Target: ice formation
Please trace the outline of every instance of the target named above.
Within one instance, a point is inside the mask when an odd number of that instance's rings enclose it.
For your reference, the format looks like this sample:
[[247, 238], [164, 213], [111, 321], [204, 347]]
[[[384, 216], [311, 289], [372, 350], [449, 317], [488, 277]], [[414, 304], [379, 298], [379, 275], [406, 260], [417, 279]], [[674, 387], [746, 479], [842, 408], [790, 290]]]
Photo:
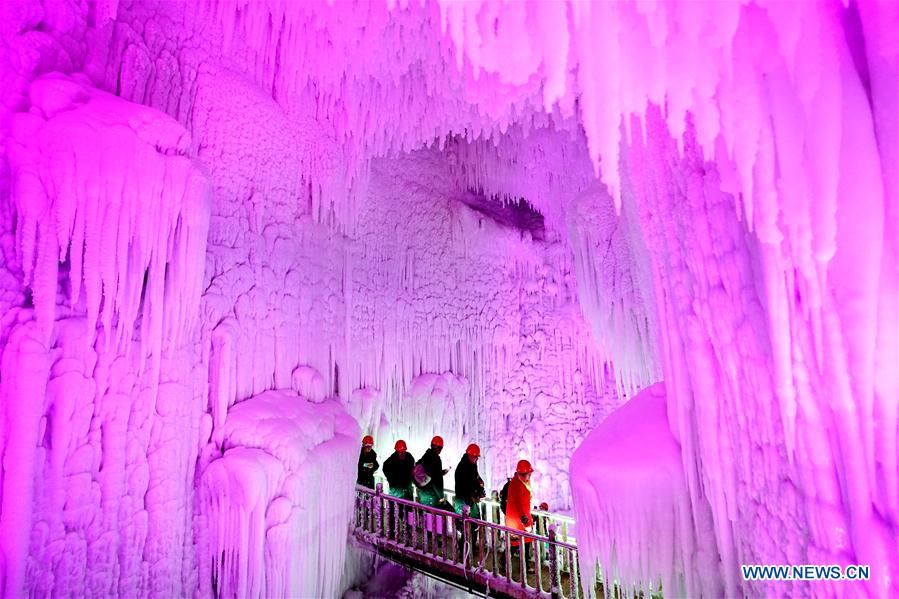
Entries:
[[198, 558], [200, 569], [200, 593], [205, 596], [269, 597], [335, 596], [343, 571], [346, 537], [334, 532], [345, 531], [353, 508], [354, 495], [340, 490], [354, 487], [358, 425], [334, 399], [316, 403], [291, 391], [268, 391], [238, 403], [228, 413], [217, 452], [199, 475], [199, 501], [201, 546]]
[[570, 508], [570, 493], [567, 483], [567, 461], [580, 439], [619, 403], [609, 365], [594, 343], [590, 327], [578, 309], [573, 260], [562, 241], [512, 225], [513, 220], [483, 206], [476, 194], [458, 192], [459, 172], [439, 152], [424, 150], [396, 160], [375, 160], [370, 173], [368, 201], [357, 214], [357, 238], [348, 250], [347, 279], [352, 282], [346, 302], [351, 321], [348, 349], [352, 389], [362, 386], [379, 390], [378, 406], [363, 427], [375, 433], [378, 450], [391, 453], [394, 441], [406, 434], [413, 455], [422, 454], [433, 434], [441, 434], [447, 440], [443, 461], [453, 465], [469, 442], [479, 442], [484, 454], [481, 469], [488, 484], [503, 484], [521, 457], [531, 458], [543, 474], [535, 483], [539, 495], [560, 509]]
[[[587, 434], [635, 392], [663, 380], [672, 442], [678, 446], [696, 546], [670, 538], [655, 554], [641, 550], [638, 528], [614, 528], [613, 507], [579, 514], [635, 541], [616, 553], [628, 578], [681, 575], [715, 582], [704, 592], [730, 595], [896, 594], [899, 577], [899, 467], [896, 442], [899, 376], [899, 5], [889, 0], [554, 2], [356, 0], [344, 2], [104, 0], [11, 0], [0, 3], [0, 489], [0, 590], [5, 595], [202, 595], [212, 593], [212, 550], [230, 555], [214, 580], [253, 595], [269, 589], [336, 588], [351, 488], [297, 516], [312, 499], [276, 495], [297, 463], [278, 455], [242, 413], [277, 398], [305, 430], [326, 431], [345, 412], [384, 449], [400, 433], [423, 441], [432, 432], [482, 445], [485, 477], [495, 487], [522, 456], [535, 463], [535, 496], [563, 510], [571, 507], [568, 459]], [[870, 563], [872, 580], [849, 587], [832, 582], [745, 582], [738, 575], [740, 563]], [[250, 555], [231, 552], [241, 513], [258, 525], [264, 509], [275, 532]], [[296, 562], [281, 534], [301, 520], [315, 523], [303, 542], [331, 568], [315, 579], [315, 561]], [[265, 482], [244, 497], [219, 494], [230, 478]], [[590, 545], [584, 558], [611, 568], [606, 546]], [[320, 471], [300, 469], [312, 484]]]
[[571, 482], [578, 525], [578, 544], [583, 556], [580, 561], [583, 587], [589, 590], [599, 568], [605, 583], [604, 588], [608, 597], [613, 593], [611, 582], [618, 583], [626, 594], [641, 592], [645, 596], [658, 592], [660, 583], [665, 596], [681, 597], [722, 596], [719, 580], [696, 569], [697, 564], [717, 560], [716, 549], [706, 530], [709, 514], [697, 511], [704, 518], [695, 523], [681, 460], [681, 449], [671, 432], [668, 420], [665, 384], [657, 383], [639, 393], [611, 415], [581, 443], [571, 460]]
[[31, 290], [37, 324], [49, 335], [55, 315], [59, 263], [68, 265], [68, 300], [73, 307], [84, 294], [88, 331], [94, 331], [97, 321], [118, 346], [131, 337], [142, 306], [141, 331], [147, 353], [158, 360], [164, 341], [170, 345], [194, 325], [203, 277], [195, 266], [205, 258], [211, 189], [202, 168], [191, 156], [191, 137], [184, 127], [154, 110], [126, 102], [94, 88], [83, 76], [67, 77], [51, 74], [31, 82], [28, 91], [29, 112], [13, 115], [7, 147], [17, 242], [25, 286]]

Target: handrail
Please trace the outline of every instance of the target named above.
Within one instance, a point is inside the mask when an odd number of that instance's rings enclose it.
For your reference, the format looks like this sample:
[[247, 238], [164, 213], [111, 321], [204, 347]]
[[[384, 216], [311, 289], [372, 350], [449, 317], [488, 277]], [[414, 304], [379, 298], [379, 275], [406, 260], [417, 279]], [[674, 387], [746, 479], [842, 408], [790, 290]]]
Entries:
[[470, 507], [464, 506], [462, 514], [396, 497], [383, 493], [383, 486], [379, 483], [375, 490], [357, 485], [356, 534], [387, 552], [425, 563], [428, 569], [448, 575], [463, 575], [465, 580], [479, 584], [484, 588], [498, 590], [507, 596], [567, 599], [579, 599], [583, 595], [580, 585], [576, 544], [557, 538], [555, 526], [549, 526], [546, 535], [517, 529], [484, 519], [470, 517]]
[[[419, 510], [441, 516], [446, 515], [458, 519], [464, 518], [456, 512], [422, 504], [414, 501], [388, 495], [363, 486], [357, 485], [357, 491], [366, 494], [375, 496], [379, 495], [385, 499], [398, 504], [421, 509]], [[537, 541], [549, 541], [548, 537], [542, 536], [538, 534], [513, 528], [486, 520], [468, 516], [464, 519], [489, 527], [508, 532], [517, 536], [521, 536]], [[577, 549], [576, 545], [562, 541], [554, 541], [557, 545], [573, 549]]]
[[[564, 540], [576, 544], [576, 538], [573, 533], [576, 523], [575, 517], [537, 509], [532, 509], [531, 514], [538, 528], [548, 533], [551, 524], [558, 523], [557, 531]], [[496, 515], [496, 520], [486, 520], [501, 525], [501, 514], [498, 490], [493, 490], [491, 494], [481, 499], [481, 503], [491, 508], [485, 511], [491, 515]], [[455, 496], [455, 490], [445, 487], [444, 492], [451, 503]], [[375, 476], [376, 482], [380, 482], [387, 488], [386, 478], [378, 472]]]

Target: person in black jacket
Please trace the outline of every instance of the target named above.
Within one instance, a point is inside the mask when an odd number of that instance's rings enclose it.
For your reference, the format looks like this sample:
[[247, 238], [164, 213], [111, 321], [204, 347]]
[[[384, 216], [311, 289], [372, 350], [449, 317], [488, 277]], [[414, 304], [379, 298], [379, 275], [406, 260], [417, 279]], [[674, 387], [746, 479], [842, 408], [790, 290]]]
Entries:
[[395, 451], [385, 462], [383, 471], [389, 485], [389, 494], [393, 496], [408, 500], [413, 500], [413, 482], [412, 471], [415, 464], [415, 460], [411, 453], [407, 453], [407, 446], [404, 440], [398, 440], [395, 445]]
[[431, 446], [417, 463], [422, 465], [431, 482], [421, 488], [419, 494], [421, 503], [433, 507], [448, 508], [448, 503], [445, 498], [444, 483], [444, 476], [449, 470], [443, 468], [440, 456], [444, 443], [442, 437], [436, 435], [431, 442]]
[[[410, 501], [414, 500], [413, 489], [413, 469], [415, 465], [415, 459], [407, 450], [407, 446], [405, 440], [398, 440], [395, 445], [395, 451], [385, 462], [383, 471], [389, 485], [389, 494], [394, 497]], [[388, 517], [388, 536], [391, 529], [398, 538], [405, 538], [407, 507], [390, 502]]]
[[367, 434], [363, 439], [357, 469], [357, 484], [373, 489], [374, 487], [374, 472], [378, 469], [379, 465], [376, 452], [373, 449], [373, 437]]
[[[477, 465], [480, 455], [480, 449], [478, 445], [472, 443], [468, 447], [460, 460], [455, 472], [455, 489], [454, 508], [457, 513], [462, 514], [465, 506], [469, 507], [469, 517], [482, 519], [480, 500], [485, 496], [484, 482], [479, 475]], [[477, 527], [472, 525], [468, 531], [470, 547], [477, 547], [478, 539]]]
[[480, 454], [480, 447], [475, 444], [470, 444], [460, 460], [455, 473], [455, 509], [460, 514], [463, 506], [467, 504], [470, 508], [470, 516], [480, 519], [480, 501], [485, 495], [484, 482], [479, 475], [477, 464]]

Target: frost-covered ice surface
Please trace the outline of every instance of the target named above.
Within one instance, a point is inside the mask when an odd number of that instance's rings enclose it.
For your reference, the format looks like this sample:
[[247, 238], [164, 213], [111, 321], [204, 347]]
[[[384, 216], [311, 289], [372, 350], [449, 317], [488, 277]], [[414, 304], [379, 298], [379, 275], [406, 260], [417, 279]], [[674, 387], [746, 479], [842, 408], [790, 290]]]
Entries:
[[[275, 389], [286, 405], [302, 395], [309, 427], [345, 411], [386, 450], [400, 431], [419, 445], [434, 431], [448, 438], [447, 465], [471, 440], [482, 445], [485, 477], [497, 487], [521, 456], [535, 464], [535, 496], [563, 509], [571, 507], [568, 460], [582, 439], [627, 398], [656, 381], [665, 380], [668, 422], [680, 454], [694, 537], [718, 552], [713, 558], [674, 538], [648, 555], [634, 539], [628, 571], [645, 577], [647, 564], [682, 564], [684, 581], [698, 571], [726, 595], [896, 594], [899, 577], [899, 465], [896, 439], [899, 402], [899, 5], [889, 0], [790, 2], [535, 2], [359, 0], [336, 3], [226, 0], [10, 0], [0, 3], [0, 544], [0, 590], [6, 595], [205, 595], [211, 584], [203, 531], [211, 512], [199, 502], [205, 468], [263, 474], [267, 490], [221, 506], [219, 524], [271, 507], [273, 522], [294, 522], [275, 492], [278, 470], [292, 465], [267, 453], [237, 409]], [[744, 582], [740, 563], [870, 563], [868, 583]], [[318, 566], [268, 554], [229, 563], [228, 583], [239, 589], [283, 588]], [[314, 536], [271, 541], [280, 550], [300, 542], [338, 568], [345, 526], [335, 514], [318, 521]], [[220, 452], [231, 435], [242, 442], [227, 460]], [[332, 571], [314, 584], [338, 584]], [[351, 496], [335, 490], [335, 506]]]

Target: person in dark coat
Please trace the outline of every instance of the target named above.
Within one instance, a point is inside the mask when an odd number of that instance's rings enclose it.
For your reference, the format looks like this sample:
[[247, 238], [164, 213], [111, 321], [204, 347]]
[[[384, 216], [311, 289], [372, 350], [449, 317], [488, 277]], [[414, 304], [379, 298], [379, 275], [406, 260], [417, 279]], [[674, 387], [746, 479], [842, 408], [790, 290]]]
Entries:
[[467, 505], [470, 509], [470, 517], [481, 518], [480, 501], [485, 495], [484, 482], [479, 475], [477, 464], [480, 456], [480, 447], [475, 444], [470, 444], [460, 460], [455, 473], [455, 495], [454, 506], [457, 512], [461, 514], [463, 506]]
[[375, 485], [374, 480], [374, 473], [379, 468], [379, 464], [376, 453], [373, 449], [373, 437], [367, 434], [363, 439], [357, 469], [357, 484], [373, 489]]
[[[407, 450], [407, 443], [402, 439], [395, 442], [395, 451], [385, 462], [383, 471], [389, 485], [389, 494], [394, 497], [410, 501], [414, 500], [413, 485], [413, 469], [415, 465], [415, 459]], [[406, 527], [406, 516], [408, 508], [403, 505], [397, 505], [391, 502], [388, 517], [388, 531], [392, 530], [396, 538], [404, 538], [404, 531]]]
[[398, 440], [395, 445], [395, 452], [385, 461], [383, 471], [389, 485], [389, 494], [396, 497], [408, 500], [413, 500], [413, 482], [412, 471], [415, 464], [415, 458], [411, 454], [407, 452], [407, 446], [404, 440]]
[[449, 506], [445, 498], [444, 483], [444, 476], [449, 470], [443, 468], [440, 456], [444, 443], [442, 437], [436, 435], [431, 442], [431, 446], [417, 462], [423, 466], [426, 473], [430, 478], [430, 482], [421, 488], [419, 492], [421, 503], [429, 506], [445, 508]]
[[[484, 483], [478, 472], [477, 463], [480, 456], [480, 447], [475, 444], [470, 444], [460, 460], [455, 473], [455, 489], [454, 508], [457, 513], [462, 514], [465, 506], [470, 507], [469, 516], [473, 518], [482, 519], [480, 500], [485, 496]], [[478, 546], [478, 527], [470, 524], [468, 532], [468, 542], [473, 552]], [[463, 557], [461, 551], [459, 557]]]

